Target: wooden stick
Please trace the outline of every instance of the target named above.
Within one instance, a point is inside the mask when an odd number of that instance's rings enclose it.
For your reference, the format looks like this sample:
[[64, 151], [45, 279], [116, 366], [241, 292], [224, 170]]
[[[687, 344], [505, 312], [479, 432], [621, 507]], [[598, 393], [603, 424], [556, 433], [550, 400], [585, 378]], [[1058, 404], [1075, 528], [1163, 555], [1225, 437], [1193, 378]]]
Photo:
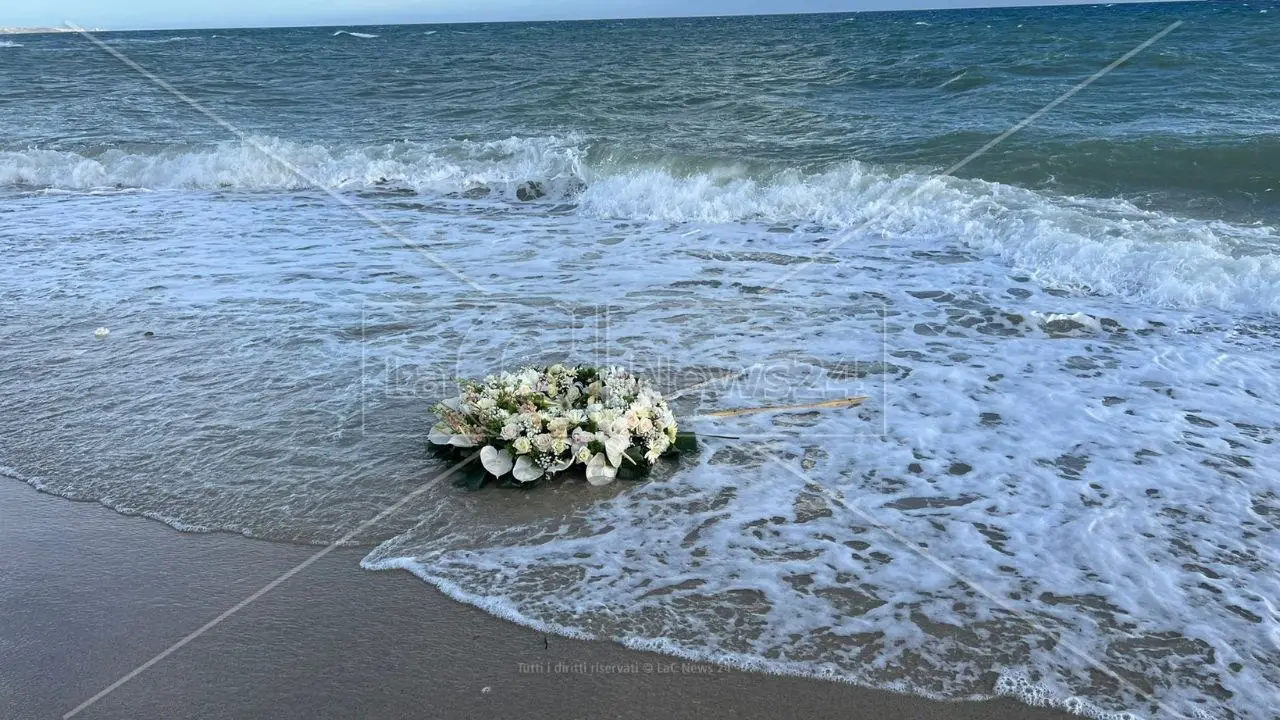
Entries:
[[809, 404], [747, 408], [720, 411], [704, 414], [699, 417], [734, 417], [765, 412], [828, 409], [839, 409], [855, 407], [869, 399], [865, 395]]

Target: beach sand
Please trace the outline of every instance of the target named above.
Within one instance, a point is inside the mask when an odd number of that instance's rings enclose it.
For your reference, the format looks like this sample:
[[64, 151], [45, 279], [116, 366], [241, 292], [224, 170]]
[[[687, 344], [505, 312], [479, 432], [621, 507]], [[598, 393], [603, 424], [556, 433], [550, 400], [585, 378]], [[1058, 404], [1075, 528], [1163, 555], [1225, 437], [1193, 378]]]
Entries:
[[[369, 572], [357, 567], [364, 550], [348, 549], [330, 553], [80, 713], [77, 718], [559, 718], [823, 718], [1043, 720], [1070, 717], [1003, 699], [987, 702], [944, 703], [832, 682], [731, 671], [627, 649], [609, 642], [569, 640], [520, 627], [453, 601], [405, 572]], [[157, 522], [119, 515], [96, 504], [75, 502], [38, 492], [17, 480], [0, 477], [0, 700], [0, 719], [58, 718], [320, 549], [271, 543], [228, 534], [182, 534]]]

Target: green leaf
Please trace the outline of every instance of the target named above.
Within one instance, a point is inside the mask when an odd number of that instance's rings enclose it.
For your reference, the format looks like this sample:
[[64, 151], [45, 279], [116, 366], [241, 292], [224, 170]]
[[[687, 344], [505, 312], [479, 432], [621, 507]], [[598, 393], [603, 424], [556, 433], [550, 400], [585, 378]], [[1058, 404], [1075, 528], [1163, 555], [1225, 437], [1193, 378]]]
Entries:
[[677, 432], [675, 440], [671, 446], [676, 453], [691, 453], [697, 451], [697, 439], [695, 434], [691, 431]]
[[458, 470], [458, 476], [454, 481], [453, 485], [472, 491], [476, 491], [482, 488], [487, 481], [491, 476], [478, 461], [473, 461], [468, 463]]
[[616, 479], [632, 481], [640, 480], [646, 477], [649, 473], [650, 467], [644, 463], [638, 465], [625, 463], [617, 469]]
[[447, 462], [455, 462], [465, 457], [465, 454], [460, 454], [461, 449], [452, 445], [439, 445], [432, 443], [428, 443], [428, 453], [433, 456]]
[[[632, 445], [625, 450], [624, 455], [629, 462], [630, 466], [637, 467], [642, 467], [650, 465], [645, 458], [643, 449], [639, 446]], [[628, 463], [623, 464], [628, 466]]]

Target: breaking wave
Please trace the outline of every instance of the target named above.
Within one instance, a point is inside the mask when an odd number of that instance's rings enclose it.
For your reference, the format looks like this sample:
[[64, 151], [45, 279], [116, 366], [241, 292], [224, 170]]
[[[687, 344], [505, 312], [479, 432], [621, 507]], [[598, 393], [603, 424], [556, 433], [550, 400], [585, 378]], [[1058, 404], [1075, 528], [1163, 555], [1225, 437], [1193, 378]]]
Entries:
[[0, 152], [0, 186], [81, 191], [136, 188], [167, 190], [299, 191], [321, 186], [349, 192], [393, 189], [431, 196], [489, 202], [569, 204], [575, 212], [590, 217], [666, 223], [728, 224], [757, 223], [838, 235], [831, 252], [849, 251], [871, 238], [935, 237], [952, 240], [973, 251], [997, 256], [1040, 282], [1077, 292], [1117, 295], [1171, 307], [1212, 307], [1242, 311], [1280, 313], [1280, 258], [1275, 253], [1276, 228], [1181, 217], [1141, 208], [1120, 199], [1051, 196], [1014, 186], [980, 180], [938, 176], [849, 161], [815, 174], [784, 168], [764, 170], [692, 160], [679, 164], [621, 164], [577, 137], [542, 137], [483, 142], [456, 141], [442, 144], [401, 143], [336, 149], [269, 138], [196, 149], [175, 147], [75, 152], [38, 149]]

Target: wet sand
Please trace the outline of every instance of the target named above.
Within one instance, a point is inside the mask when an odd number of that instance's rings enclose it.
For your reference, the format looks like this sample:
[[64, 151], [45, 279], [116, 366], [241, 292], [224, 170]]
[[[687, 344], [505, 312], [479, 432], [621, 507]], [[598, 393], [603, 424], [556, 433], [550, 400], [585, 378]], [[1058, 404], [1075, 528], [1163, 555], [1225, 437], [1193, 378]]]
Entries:
[[[882, 720], [1062, 720], [1069, 716], [1004, 699], [987, 702], [944, 703], [830, 682], [731, 671], [626, 649], [611, 643], [568, 640], [519, 627], [453, 601], [404, 572], [368, 572], [357, 567], [364, 550], [336, 550], [78, 714], [76, 718], [521, 718], [876, 718]], [[157, 522], [121, 516], [96, 504], [74, 502], [40, 493], [15, 479], [0, 479], [0, 719], [57, 718], [316, 552], [318, 548], [276, 544], [225, 534], [182, 534]]]

